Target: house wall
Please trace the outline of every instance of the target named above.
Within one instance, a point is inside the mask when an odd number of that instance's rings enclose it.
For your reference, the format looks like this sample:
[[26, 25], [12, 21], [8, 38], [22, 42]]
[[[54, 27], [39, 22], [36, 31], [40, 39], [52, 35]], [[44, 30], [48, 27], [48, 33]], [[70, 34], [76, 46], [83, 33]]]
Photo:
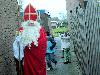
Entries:
[[16, 8], [18, 8], [17, 1], [15, 0], [10, 1], [12, 0], [0, 0], [0, 75], [16, 75], [16, 71], [13, 57], [14, 57], [12, 50], [12, 46], [14, 39], [17, 26], [16, 23], [18, 13], [18, 9]]
[[100, 28], [99, 30], [100, 25], [99, 8], [100, 10], [99, 2], [98, 2], [95, 0], [88, 0], [86, 8], [78, 6], [77, 11], [76, 13], [76, 8], [73, 9], [69, 16], [69, 20], [68, 21], [70, 29], [71, 41], [71, 50], [73, 50], [77, 58], [78, 63], [80, 66], [80, 68], [79, 68], [82, 72], [83, 75], [99, 75], [100, 73], [100, 37], [99, 39], [100, 35]]

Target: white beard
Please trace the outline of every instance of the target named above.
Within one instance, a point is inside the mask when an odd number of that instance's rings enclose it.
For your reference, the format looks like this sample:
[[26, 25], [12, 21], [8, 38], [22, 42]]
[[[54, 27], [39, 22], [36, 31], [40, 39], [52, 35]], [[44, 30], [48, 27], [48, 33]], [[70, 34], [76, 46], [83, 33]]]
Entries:
[[35, 20], [34, 24], [32, 21], [32, 26], [27, 26], [31, 23], [28, 21], [22, 23], [22, 27], [24, 28], [23, 32], [21, 34], [21, 41], [24, 46], [24, 47], [28, 45], [30, 46], [31, 43], [34, 42], [34, 45], [38, 46], [38, 39], [40, 36], [40, 32], [39, 34], [40, 30], [40, 27], [41, 29], [40, 23], [36, 22]]

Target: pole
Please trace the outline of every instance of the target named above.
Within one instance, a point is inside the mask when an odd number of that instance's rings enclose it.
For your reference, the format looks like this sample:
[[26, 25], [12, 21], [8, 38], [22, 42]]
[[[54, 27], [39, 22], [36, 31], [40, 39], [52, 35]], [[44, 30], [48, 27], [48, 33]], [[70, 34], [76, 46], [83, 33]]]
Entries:
[[18, 59], [19, 63], [19, 75], [21, 75], [21, 70], [20, 59], [20, 44], [18, 40], [19, 53], [19, 61]]
[[[18, 70], [18, 72], [19, 70], [18, 75], [22, 75], [22, 71], [21, 67], [22, 69], [21, 65], [20, 52], [20, 42], [18, 40], [18, 46], [19, 50], [18, 48], [19, 52], [19, 61], [18, 59], [19, 63], [18, 67], [19, 65], [18, 69], [19, 68]], [[20, 20], [19, 22], [20, 10], [20, 6], [18, 6], [18, 26], [21, 26], [19, 25], [20, 23], [19, 24]], [[19, 34], [18, 33], [18, 35], [19, 35]]]
[[[19, 58], [18, 63], [19, 61], [18, 69], [19, 73], [18, 71], [18, 75], [23, 75], [22, 68], [22, 66], [20, 65], [22, 65], [20, 57], [20, 41], [18, 41], [19, 54]], [[20, 18], [20, 10], [22, 7], [22, 0], [18, 0], [18, 26], [20, 26], [20, 22], [19, 24], [20, 20], [19, 22]]]

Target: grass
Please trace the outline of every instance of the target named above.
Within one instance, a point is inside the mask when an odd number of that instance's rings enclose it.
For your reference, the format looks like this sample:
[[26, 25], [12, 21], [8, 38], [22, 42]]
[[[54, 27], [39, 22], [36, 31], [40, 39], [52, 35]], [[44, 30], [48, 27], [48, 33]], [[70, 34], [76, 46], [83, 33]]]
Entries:
[[53, 36], [55, 37], [59, 36], [59, 33], [64, 33], [69, 31], [69, 29], [65, 27], [61, 27], [53, 29], [52, 30]]

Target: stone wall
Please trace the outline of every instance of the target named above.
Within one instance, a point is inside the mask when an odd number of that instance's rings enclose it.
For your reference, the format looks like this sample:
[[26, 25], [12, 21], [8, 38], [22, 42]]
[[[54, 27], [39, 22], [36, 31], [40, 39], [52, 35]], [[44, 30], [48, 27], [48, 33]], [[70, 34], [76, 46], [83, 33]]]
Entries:
[[97, 2], [97, 0], [87, 0], [89, 1], [85, 3], [86, 7], [82, 8], [79, 6], [78, 6], [71, 11], [70, 12], [69, 21], [68, 19], [70, 30], [71, 42], [72, 46], [71, 46], [77, 58], [78, 62], [78, 63], [80, 66], [80, 70], [81, 70], [83, 75], [99, 75], [100, 73], [100, 2]]
[[17, 9], [17, 1], [15, 0], [0, 0], [0, 75], [16, 75], [16, 72], [14, 62], [12, 48], [12, 44], [14, 40], [16, 28], [17, 27], [16, 24], [18, 10]]
[[73, 10], [77, 5], [78, 7], [79, 1], [80, 0], [66, 0], [66, 9], [69, 13], [69, 10]]

